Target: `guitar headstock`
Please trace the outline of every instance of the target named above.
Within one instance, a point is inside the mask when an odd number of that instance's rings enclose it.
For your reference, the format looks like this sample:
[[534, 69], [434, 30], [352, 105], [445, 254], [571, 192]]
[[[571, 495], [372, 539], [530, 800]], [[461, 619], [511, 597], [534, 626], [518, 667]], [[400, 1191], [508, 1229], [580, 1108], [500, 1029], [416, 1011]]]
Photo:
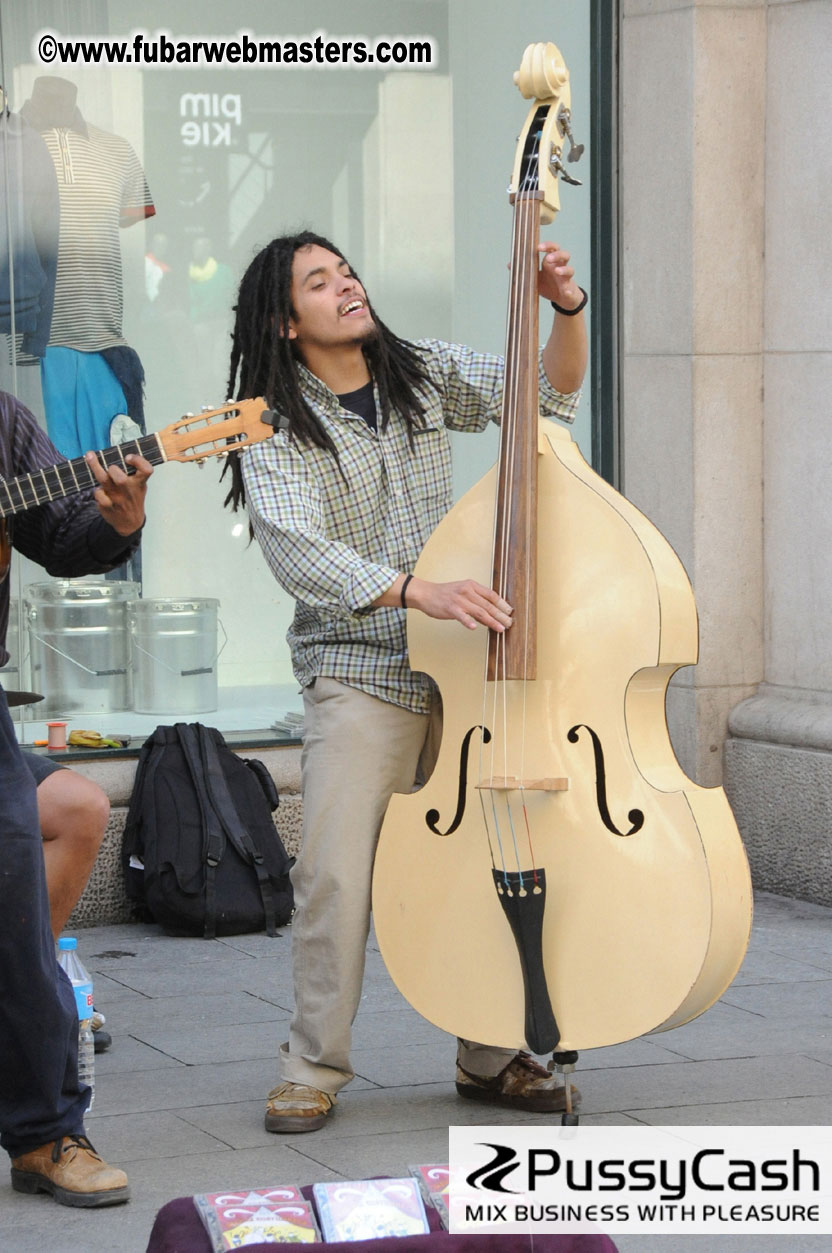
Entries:
[[184, 462], [200, 461], [213, 456], [221, 456], [273, 437], [276, 417], [263, 398], [233, 401], [219, 408], [185, 416], [155, 434], [161, 445], [166, 459]]
[[568, 182], [578, 184], [564, 169], [564, 141], [568, 140], [570, 146], [567, 160], [576, 161], [584, 149], [573, 142], [571, 132], [571, 94], [568, 69], [558, 48], [550, 42], [527, 45], [520, 68], [514, 75], [514, 81], [524, 98], [534, 99], [518, 141], [509, 193], [512, 204], [518, 196], [541, 200], [541, 223], [549, 224], [560, 209], [558, 175]]

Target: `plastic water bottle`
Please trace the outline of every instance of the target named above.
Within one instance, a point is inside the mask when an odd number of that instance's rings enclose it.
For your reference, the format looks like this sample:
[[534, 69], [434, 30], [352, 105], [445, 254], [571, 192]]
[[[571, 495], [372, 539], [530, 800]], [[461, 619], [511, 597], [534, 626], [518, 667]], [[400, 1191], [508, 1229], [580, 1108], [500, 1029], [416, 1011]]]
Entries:
[[93, 990], [92, 979], [77, 955], [77, 939], [73, 937], [61, 937], [58, 941], [58, 962], [70, 979], [74, 991], [79, 1023], [78, 1071], [79, 1081], [89, 1086], [91, 1093], [88, 1110], [92, 1108], [95, 1082], [94, 1069], [94, 1041], [91, 1023], [93, 1008]]

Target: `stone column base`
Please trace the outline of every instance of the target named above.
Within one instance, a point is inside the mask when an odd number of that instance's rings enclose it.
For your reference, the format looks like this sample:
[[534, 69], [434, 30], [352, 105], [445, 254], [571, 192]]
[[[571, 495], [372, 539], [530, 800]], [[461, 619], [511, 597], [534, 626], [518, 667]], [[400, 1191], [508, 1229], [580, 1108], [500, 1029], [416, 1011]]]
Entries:
[[725, 787], [747, 850], [754, 887], [832, 907], [832, 704], [828, 695], [762, 687], [757, 695], [735, 707], [729, 718], [729, 736], [725, 744]]

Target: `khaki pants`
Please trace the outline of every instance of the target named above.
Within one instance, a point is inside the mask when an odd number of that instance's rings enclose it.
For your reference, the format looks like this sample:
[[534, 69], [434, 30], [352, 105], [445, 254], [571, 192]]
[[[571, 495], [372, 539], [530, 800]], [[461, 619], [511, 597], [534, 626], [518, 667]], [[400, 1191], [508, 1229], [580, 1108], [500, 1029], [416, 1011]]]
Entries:
[[[305, 726], [302, 760], [303, 808], [303, 839], [300, 855], [292, 871], [296, 908], [292, 929], [292, 956], [296, 1006], [287, 1041], [281, 1048], [281, 1078], [335, 1093], [355, 1076], [349, 1058], [351, 1028], [360, 1000], [371, 911], [372, 868], [381, 825], [393, 792], [411, 792], [417, 777], [427, 777], [435, 761], [441, 730], [441, 708], [419, 715], [329, 678], [320, 677], [304, 692]], [[484, 1076], [498, 1073], [514, 1055], [511, 1051], [459, 1041], [459, 1060], [466, 1070]]]

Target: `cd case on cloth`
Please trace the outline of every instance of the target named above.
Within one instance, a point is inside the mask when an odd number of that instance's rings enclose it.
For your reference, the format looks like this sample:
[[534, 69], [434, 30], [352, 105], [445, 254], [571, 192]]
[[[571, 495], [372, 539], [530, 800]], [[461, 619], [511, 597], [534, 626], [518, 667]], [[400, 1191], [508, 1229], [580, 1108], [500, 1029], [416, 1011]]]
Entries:
[[418, 1183], [412, 1178], [316, 1183], [313, 1188], [321, 1229], [325, 1242], [354, 1241], [392, 1236], [411, 1236], [429, 1232], [430, 1228]]
[[312, 1208], [295, 1185], [194, 1195], [194, 1203], [211, 1240], [215, 1253], [220, 1253], [254, 1244], [284, 1243], [307, 1244], [321, 1243], [320, 1237]]
[[432, 1193], [444, 1194], [448, 1193], [450, 1182], [450, 1168], [448, 1163], [438, 1163], [436, 1164], [410, 1165], [408, 1169], [410, 1173], [418, 1182], [423, 1195], [427, 1197]]

